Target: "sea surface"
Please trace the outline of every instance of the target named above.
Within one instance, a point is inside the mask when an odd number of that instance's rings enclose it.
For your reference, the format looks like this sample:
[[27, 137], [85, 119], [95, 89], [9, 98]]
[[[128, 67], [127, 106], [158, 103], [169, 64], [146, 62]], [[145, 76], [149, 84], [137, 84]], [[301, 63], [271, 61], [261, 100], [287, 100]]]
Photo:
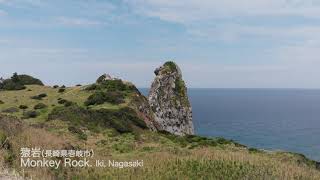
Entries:
[[[196, 134], [209, 137], [222, 137], [234, 140], [242, 144], [252, 147], [270, 150], [281, 150], [301, 153], [314, 160], [320, 161], [320, 90], [290, 89], [189, 89], [188, 92], [193, 109], [193, 118]], [[141, 89], [142, 93], [148, 95], [148, 89]]]

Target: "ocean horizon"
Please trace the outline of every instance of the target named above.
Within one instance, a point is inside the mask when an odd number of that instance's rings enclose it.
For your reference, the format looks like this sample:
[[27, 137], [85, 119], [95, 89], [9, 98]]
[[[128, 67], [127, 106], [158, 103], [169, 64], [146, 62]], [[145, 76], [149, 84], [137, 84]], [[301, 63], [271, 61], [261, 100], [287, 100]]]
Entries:
[[[236, 141], [247, 146], [261, 149], [287, 151], [304, 154], [307, 157], [319, 161], [320, 159], [320, 145], [319, 141], [320, 135], [320, 89], [278, 88], [189, 88], [188, 91], [193, 110], [193, 118], [196, 134], [208, 137], [222, 137]], [[139, 88], [144, 95], [148, 95], [148, 88]]]

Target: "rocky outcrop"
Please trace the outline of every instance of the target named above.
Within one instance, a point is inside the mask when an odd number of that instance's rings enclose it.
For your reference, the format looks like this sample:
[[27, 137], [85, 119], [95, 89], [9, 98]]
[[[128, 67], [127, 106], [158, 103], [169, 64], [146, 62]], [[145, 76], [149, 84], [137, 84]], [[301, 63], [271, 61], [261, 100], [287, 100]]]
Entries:
[[188, 98], [186, 85], [183, 80], [181, 71], [177, 65], [173, 62], [166, 62], [164, 65], [156, 69], [155, 72], [156, 76], [150, 90], [148, 99], [151, 108], [154, 114], [155, 121], [160, 125], [160, 129], [177, 135], [183, 135], [194, 134], [194, 129], [192, 119], [192, 109]]
[[137, 90], [137, 93], [133, 95], [132, 100], [129, 104], [130, 107], [134, 109], [139, 117], [144, 120], [144, 121], [149, 129], [153, 131], [157, 131], [161, 128], [159, 124], [155, 120], [154, 115], [146, 97], [144, 96]]
[[111, 80], [119, 80], [121, 79], [114, 78], [110, 75], [106, 73], [102, 75], [96, 80], [96, 83], [100, 83], [104, 81]]

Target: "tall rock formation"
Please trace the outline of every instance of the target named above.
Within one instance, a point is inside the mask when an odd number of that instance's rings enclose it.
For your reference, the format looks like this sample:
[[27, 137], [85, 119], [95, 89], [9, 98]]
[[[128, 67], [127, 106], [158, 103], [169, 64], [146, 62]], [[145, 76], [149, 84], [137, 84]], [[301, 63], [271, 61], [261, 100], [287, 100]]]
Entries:
[[150, 90], [148, 100], [155, 117], [155, 121], [160, 125], [160, 130], [164, 130], [177, 135], [182, 135], [194, 134], [194, 129], [192, 119], [192, 109], [188, 98], [186, 85], [183, 80], [181, 71], [177, 65], [173, 62], [166, 62], [164, 65], [156, 69], [155, 72], [156, 76]]

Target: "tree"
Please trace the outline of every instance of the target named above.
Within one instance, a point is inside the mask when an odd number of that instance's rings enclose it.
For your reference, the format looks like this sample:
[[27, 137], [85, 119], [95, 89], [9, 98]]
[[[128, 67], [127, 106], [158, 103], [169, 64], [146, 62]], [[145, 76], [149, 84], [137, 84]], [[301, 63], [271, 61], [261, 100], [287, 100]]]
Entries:
[[17, 73], [15, 72], [11, 78], [11, 80], [15, 83], [21, 82], [20, 81], [20, 79]]

